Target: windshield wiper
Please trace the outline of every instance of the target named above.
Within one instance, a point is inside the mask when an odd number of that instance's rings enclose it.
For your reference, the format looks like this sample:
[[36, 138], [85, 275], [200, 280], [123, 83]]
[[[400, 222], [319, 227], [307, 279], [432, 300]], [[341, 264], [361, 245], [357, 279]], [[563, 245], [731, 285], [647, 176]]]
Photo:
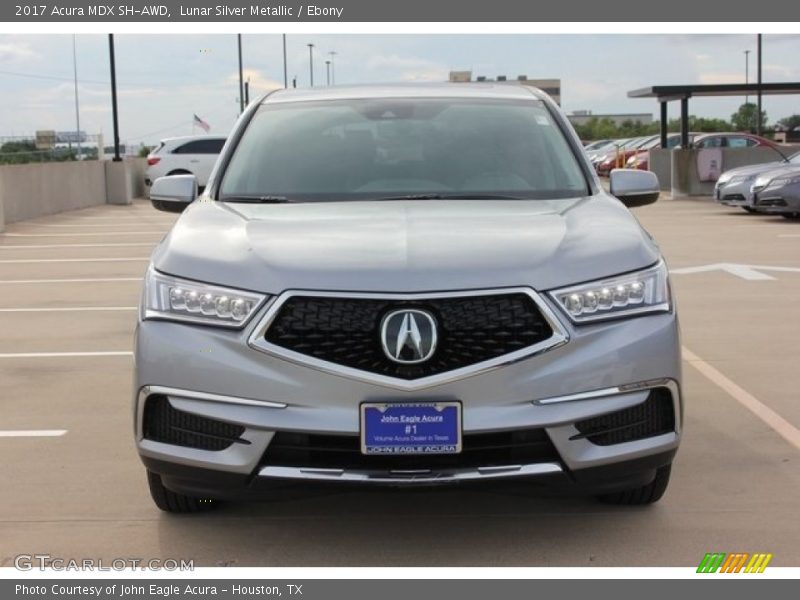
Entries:
[[439, 199], [450, 200], [518, 200], [523, 199], [516, 196], [493, 194], [458, 194], [452, 193], [448, 194], [436, 193], [425, 193], [421, 194], [415, 194], [392, 196], [373, 198], [371, 200], [385, 201], [404, 200], [435, 200]]
[[224, 202], [241, 203], [265, 204], [274, 203], [272, 204], [289, 203], [294, 201], [286, 196], [274, 195], [259, 195], [255, 196], [225, 196], [220, 198], [219, 200]]

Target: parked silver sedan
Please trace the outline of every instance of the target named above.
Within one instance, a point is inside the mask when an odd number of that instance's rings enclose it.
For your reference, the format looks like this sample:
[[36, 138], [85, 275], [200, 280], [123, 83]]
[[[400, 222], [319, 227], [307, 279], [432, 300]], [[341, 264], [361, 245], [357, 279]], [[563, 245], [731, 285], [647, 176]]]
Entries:
[[795, 169], [800, 167], [800, 151], [780, 161], [743, 166], [728, 170], [721, 175], [715, 184], [714, 197], [717, 202], [727, 206], [740, 207], [749, 212], [756, 212], [760, 210], [754, 203], [752, 189], [757, 179], [762, 175], [776, 171], [780, 172], [785, 169]]
[[800, 218], [800, 164], [791, 170], [785, 168], [768, 172], [757, 179], [751, 191], [754, 202], [754, 208], [760, 212], [765, 212], [771, 214], [779, 214], [788, 219], [795, 219]]

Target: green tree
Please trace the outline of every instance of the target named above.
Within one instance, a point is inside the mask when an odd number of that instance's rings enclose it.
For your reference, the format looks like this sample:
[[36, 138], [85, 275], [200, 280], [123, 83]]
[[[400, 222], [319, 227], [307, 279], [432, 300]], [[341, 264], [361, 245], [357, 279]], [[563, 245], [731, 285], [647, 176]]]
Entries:
[[34, 141], [24, 140], [22, 141], [12, 141], [4, 143], [0, 148], [0, 164], [21, 164], [31, 162], [38, 162], [43, 160], [43, 153], [37, 151]]
[[781, 119], [777, 122], [788, 131], [790, 131], [800, 126], [800, 114], [794, 114], [792, 115]]
[[[738, 111], [731, 116], [731, 124], [733, 129], [737, 131], [746, 131], [755, 132], [757, 129], [757, 105], [753, 103], [744, 103], [739, 107]], [[767, 116], [766, 111], [762, 111], [760, 117], [762, 130], [766, 128], [767, 120]]]

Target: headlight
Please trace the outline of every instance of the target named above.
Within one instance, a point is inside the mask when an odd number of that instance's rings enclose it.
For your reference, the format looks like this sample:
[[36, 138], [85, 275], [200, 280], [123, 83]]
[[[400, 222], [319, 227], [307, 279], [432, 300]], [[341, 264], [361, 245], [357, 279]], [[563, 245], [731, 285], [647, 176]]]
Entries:
[[718, 178], [716, 184], [720, 185], [726, 184], [736, 178], [727, 173], [723, 173]]
[[750, 175], [746, 175], [734, 176], [727, 182], [731, 184], [742, 183], [748, 183], [754, 181], [756, 177], [755, 173]]
[[159, 319], [212, 325], [231, 328], [241, 328], [266, 300], [265, 295], [180, 279], [159, 273], [151, 267], [148, 271], [145, 281], [143, 319]]
[[661, 260], [657, 265], [638, 272], [552, 291], [550, 295], [569, 317], [573, 322], [580, 323], [658, 312], [666, 312], [670, 310], [670, 296], [666, 264]]
[[794, 184], [800, 183], [800, 175], [793, 175], [795, 176], [782, 177], [774, 179], [769, 183], [770, 187], [774, 186], [776, 187]]

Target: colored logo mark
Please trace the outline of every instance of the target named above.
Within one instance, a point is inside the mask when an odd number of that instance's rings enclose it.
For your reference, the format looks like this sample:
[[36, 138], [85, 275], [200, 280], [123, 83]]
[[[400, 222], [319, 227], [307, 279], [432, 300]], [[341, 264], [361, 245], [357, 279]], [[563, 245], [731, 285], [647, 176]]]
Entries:
[[763, 573], [766, 568], [773, 557], [772, 553], [733, 553], [729, 554], [723, 553], [706, 553], [697, 569], [696, 573]]

